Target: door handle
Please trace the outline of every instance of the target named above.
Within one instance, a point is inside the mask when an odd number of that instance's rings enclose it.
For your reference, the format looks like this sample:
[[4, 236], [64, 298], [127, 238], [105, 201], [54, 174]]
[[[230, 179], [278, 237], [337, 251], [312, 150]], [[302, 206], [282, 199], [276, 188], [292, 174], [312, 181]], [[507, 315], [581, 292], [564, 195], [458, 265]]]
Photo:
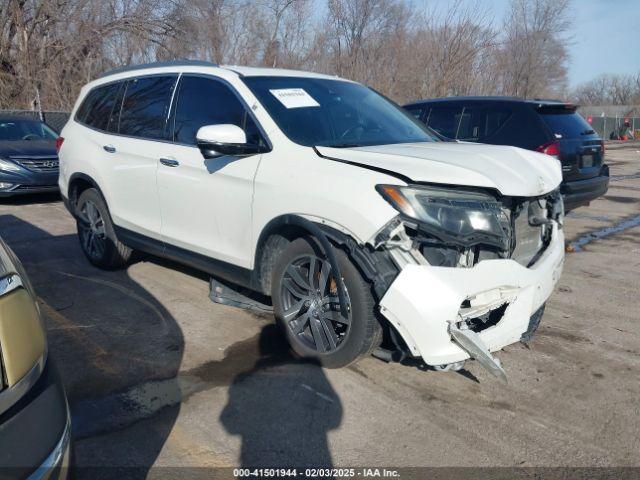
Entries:
[[114, 153], [116, 152], [116, 148], [111, 145], [104, 145], [103, 148], [106, 152], [110, 153]]
[[160, 163], [161, 163], [166, 166], [171, 167], [175, 167], [179, 166], [179, 162], [178, 161], [174, 159], [164, 158], [160, 158]]

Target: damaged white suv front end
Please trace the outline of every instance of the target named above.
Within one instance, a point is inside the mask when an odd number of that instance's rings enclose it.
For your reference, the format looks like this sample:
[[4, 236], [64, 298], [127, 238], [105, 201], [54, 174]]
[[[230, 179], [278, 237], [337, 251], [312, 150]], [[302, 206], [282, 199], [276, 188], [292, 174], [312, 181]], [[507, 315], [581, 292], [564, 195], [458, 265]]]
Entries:
[[538, 326], [546, 302], [561, 275], [564, 260], [563, 203], [558, 187], [561, 181], [561, 171], [557, 161], [547, 156], [514, 148], [480, 145], [436, 143], [369, 147], [330, 152], [320, 149], [326, 155], [340, 155], [342, 159], [399, 172], [406, 181], [402, 184], [378, 184], [375, 189], [399, 213], [368, 242], [373, 249], [386, 251], [400, 271], [379, 300], [380, 311], [400, 335], [409, 354], [439, 369], [459, 369], [466, 359], [474, 358], [496, 376], [507, 379], [500, 363], [490, 354], [520, 340], [528, 340]]
[[535, 198], [510, 198], [499, 200], [487, 194], [419, 187], [380, 186], [381, 193], [403, 214], [380, 234], [379, 241], [386, 246], [401, 271], [380, 302], [381, 312], [401, 334], [412, 355], [421, 357], [428, 364], [436, 366], [454, 365], [472, 356], [497, 376], [504, 378], [504, 371], [490, 353], [520, 340], [536, 327], [544, 305], [561, 274], [564, 257], [564, 238], [562, 230], [562, 199], [557, 192]]

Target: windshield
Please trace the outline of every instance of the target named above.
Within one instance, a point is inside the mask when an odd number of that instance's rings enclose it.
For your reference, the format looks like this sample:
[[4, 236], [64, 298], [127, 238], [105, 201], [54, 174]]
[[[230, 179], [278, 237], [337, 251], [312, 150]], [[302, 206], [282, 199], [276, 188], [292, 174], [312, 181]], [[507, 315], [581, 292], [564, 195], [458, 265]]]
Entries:
[[31, 120], [15, 120], [0, 120], [0, 141], [36, 140], [55, 140], [58, 135], [49, 127], [42, 122]]
[[394, 103], [370, 89], [358, 84], [345, 81], [303, 77], [244, 77], [244, 81], [288, 138], [299, 144], [307, 146], [351, 147], [375, 145], [436, 141], [420, 123]]

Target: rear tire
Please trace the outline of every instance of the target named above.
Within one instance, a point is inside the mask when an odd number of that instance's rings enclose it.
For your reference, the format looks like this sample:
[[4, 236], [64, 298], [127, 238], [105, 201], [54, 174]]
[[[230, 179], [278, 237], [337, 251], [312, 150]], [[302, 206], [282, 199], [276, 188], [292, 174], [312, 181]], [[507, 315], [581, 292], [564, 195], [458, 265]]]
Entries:
[[344, 367], [370, 354], [382, 342], [382, 328], [375, 315], [375, 302], [370, 287], [343, 251], [336, 249], [336, 255], [350, 305], [347, 319], [341, 316], [336, 282], [331, 276], [331, 267], [317, 241], [309, 236], [291, 242], [279, 257], [274, 268], [272, 282], [272, 298], [275, 317], [284, 331], [292, 349], [299, 357], [316, 359], [324, 366], [330, 368]]
[[90, 188], [81, 193], [76, 206], [76, 217], [79, 241], [83, 252], [90, 262], [97, 267], [110, 270], [120, 268], [127, 264], [133, 251], [117, 239], [108, 208], [101, 194], [95, 188]]

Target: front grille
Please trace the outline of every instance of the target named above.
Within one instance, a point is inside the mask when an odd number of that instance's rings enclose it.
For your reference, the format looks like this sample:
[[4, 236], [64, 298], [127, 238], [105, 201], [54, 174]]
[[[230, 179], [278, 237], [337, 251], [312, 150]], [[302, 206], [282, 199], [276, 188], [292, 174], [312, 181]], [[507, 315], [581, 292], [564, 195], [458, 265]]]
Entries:
[[22, 166], [32, 171], [39, 172], [57, 172], [59, 167], [59, 161], [57, 156], [12, 156], [9, 158]]
[[39, 191], [47, 189], [57, 189], [58, 185], [53, 184], [55, 185], [19, 185], [11, 190], [12, 191]]

